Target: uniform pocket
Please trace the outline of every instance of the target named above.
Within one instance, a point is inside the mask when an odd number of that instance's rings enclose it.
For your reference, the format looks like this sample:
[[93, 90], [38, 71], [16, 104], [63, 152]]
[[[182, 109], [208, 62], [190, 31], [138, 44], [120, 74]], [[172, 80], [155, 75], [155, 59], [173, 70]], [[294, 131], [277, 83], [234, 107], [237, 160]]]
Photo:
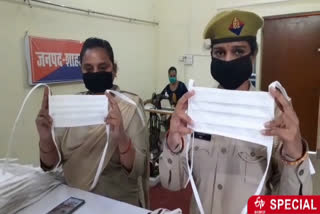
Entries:
[[255, 147], [245, 146], [247, 147], [244, 147], [238, 148], [238, 155], [240, 162], [240, 169], [242, 177], [244, 183], [254, 184], [258, 185], [266, 169], [267, 163], [267, 152], [266, 147], [261, 146]]
[[[193, 162], [194, 160], [193, 171], [194, 175], [198, 175], [196, 176], [195, 177], [195, 182], [198, 183], [200, 182], [202, 176], [205, 177], [209, 175], [209, 174], [212, 170], [212, 164], [210, 164], [210, 162], [212, 154], [213, 143], [212, 142], [203, 140], [195, 139], [194, 146], [193, 151], [194, 149], [194, 155]], [[191, 150], [189, 154], [190, 160], [191, 160], [192, 155]]]
[[211, 154], [212, 146], [212, 142], [203, 140], [195, 139], [194, 145], [193, 150], [194, 148], [194, 155], [209, 155]]

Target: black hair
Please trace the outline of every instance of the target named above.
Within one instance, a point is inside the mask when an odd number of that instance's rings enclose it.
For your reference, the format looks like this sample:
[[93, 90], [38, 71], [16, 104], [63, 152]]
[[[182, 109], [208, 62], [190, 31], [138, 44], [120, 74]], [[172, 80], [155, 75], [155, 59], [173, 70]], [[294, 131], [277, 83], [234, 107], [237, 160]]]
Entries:
[[229, 42], [240, 41], [247, 41], [250, 47], [251, 51], [251, 55], [256, 55], [258, 51], [258, 46], [257, 41], [255, 36], [247, 36], [243, 37], [233, 38], [215, 39], [211, 40], [211, 48], [213, 48], [214, 44]]
[[86, 40], [83, 44], [80, 54], [80, 62], [82, 65], [82, 61], [85, 53], [88, 49], [99, 48], [103, 48], [106, 52], [110, 59], [113, 65], [114, 63], [115, 65], [114, 60], [114, 55], [113, 50], [109, 42], [105, 40], [98, 38], [91, 37], [91, 38], [86, 39]]
[[258, 51], [258, 45], [256, 39], [257, 38], [250, 38], [246, 40], [244, 40], [248, 42], [251, 50], [251, 54], [253, 55], [256, 55]]
[[172, 72], [170, 71], [175, 71], [177, 74], [177, 69], [173, 66], [172, 66], [168, 69], [168, 73]]

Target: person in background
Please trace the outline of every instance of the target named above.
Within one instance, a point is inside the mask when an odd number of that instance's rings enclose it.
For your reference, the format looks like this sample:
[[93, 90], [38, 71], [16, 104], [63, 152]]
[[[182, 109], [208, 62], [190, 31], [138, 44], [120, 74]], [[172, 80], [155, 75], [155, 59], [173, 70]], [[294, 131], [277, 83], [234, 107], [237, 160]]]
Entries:
[[114, 61], [114, 55], [113, 50], [108, 41], [97, 38], [88, 38], [84, 43], [80, 54], [81, 72], [82, 70], [84, 84], [88, 91], [80, 94], [103, 95], [107, 89], [115, 90], [132, 99], [137, 105], [130, 104], [109, 93], [106, 94], [109, 100], [110, 110], [105, 123], [110, 125], [110, 138], [102, 173], [99, 178], [96, 186], [91, 190], [91, 185], [93, 182], [107, 138], [105, 125], [97, 125], [67, 128], [55, 128], [56, 140], [59, 150], [55, 147], [51, 133], [52, 119], [49, 115], [48, 96], [48, 89], [45, 90], [43, 99], [42, 106], [36, 119], [36, 124], [40, 139], [39, 145], [40, 149], [40, 161], [42, 169], [46, 171], [51, 170], [58, 164], [58, 152], [60, 152], [62, 159], [61, 163], [66, 182], [69, 186], [92, 192], [97, 194], [138, 206], [148, 208], [149, 201], [148, 196], [149, 189], [148, 185], [149, 173], [149, 149], [147, 138], [146, 127], [143, 126], [143, 122], [138, 113], [139, 108], [143, 112], [140, 98], [136, 95], [128, 92], [120, 91], [119, 87], [113, 84], [114, 79], [117, 73], [117, 67]]
[[[252, 144], [241, 140], [221, 136], [195, 132], [194, 139], [193, 176], [205, 214], [239, 214], [247, 203], [250, 196], [254, 194], [264, 173], [267, 163], [267, 152], [264, 146]], [[204, 39], [211, 39], [211, 76], [220, 83], [219, 88], [231, 90], [254, 91], [254, 87], [250, 83], [249, 78], [252, 72], [258, 49], [256, 39], [257, 30], [263, 26], [263, 19], [254, 13], [237, 10], [233, 11], [225, 11], [218, 14], [210, 20], [204, 32]], [[301, 136], [298, 118], [291, 103], [277, 90], [271, 89], [270, 93], [274, 98], [277, 104], [279, 112], [273, 120], [266, 123], [265, 128], [261, 133], [267, 136], [274, 136], [274, 146], [269, 170], [261, 194], [298, 195], [307, 195], [312, 194], [312, 182], [310, 173], [307, 142]], [[191, 160], [190, 150], [186, 152], [186, 136], [193, 131], [187, 126], [192, 124], [192, 120], [186, 113], [188, 106], [188, 99], [194, 95], [194, 91], [189, 91], [179, 101], [172, 116], [168, 133], [164, 143], [162, 156], [159, 162], [161, 184], [165, 187], [174, 191], [182, 189], [188, 180], [187, 165], [187, 154]], [[200, 213], [193, 196], [190, 208], [190, 214]]]
[[174, 67], [170, 67], [168, 71], [169, 82], [171, 82], [162, 90], [161, 94], [166, 96], [169, 97], [169, 98], [171, 105], [176, 106], [177, 103], [180, 98], [188, 91], [184, 83], [180, 81], [177, 80], [177, 69]]

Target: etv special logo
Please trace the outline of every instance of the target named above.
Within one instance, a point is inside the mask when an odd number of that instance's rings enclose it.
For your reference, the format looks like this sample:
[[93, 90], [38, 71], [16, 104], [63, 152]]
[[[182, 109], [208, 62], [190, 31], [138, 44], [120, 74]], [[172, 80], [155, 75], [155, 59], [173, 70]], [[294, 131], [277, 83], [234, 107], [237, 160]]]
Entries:
[[252, 196], [248, 202], [248, 214], [284, 214], [288, 213], [293, 214], [320, 214], [320, 196]]
[[265, 201], [261, 199], [259, 198], [261, 197], [258, 197], [255, 202], [256, 203], [254, 203], [256, 207], [260, 209], [264, 207], [265, 203]]

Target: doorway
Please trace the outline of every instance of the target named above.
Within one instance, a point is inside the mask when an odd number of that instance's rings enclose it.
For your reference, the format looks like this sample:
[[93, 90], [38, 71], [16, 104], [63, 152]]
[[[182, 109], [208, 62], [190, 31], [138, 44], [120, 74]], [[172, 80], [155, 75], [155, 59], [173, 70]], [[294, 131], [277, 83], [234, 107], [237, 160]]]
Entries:
[[318, 119], [320, 117], [319, 113], [320, 83], [320, 12], [313, 13], [286, 15], [281, 16], [265, 17], [265, 24], [262, 32], [263, 36], [262, 43], [263, 47], [261, 77], [261, 89], [267, 92], [269, 83], [278, 80], [283, 85], [292, 99], [292, 103], [300, 121], [300, 127], [302, 136], [308, 141], [310, 150], [315, 151], [317, 146], [317, 133], [320, 125]]

